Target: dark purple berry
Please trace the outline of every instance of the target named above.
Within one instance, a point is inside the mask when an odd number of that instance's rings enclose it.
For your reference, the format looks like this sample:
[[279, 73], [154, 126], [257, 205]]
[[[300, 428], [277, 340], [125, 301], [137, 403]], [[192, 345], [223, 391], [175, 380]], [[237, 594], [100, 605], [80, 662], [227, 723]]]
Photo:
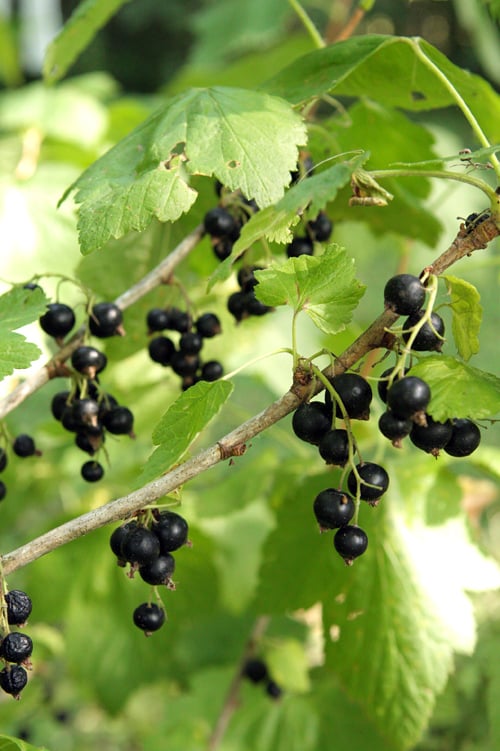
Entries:
[[355, 559], [361, 555], [366, 551], [368, 544], [368, 538], [365, 531], [356, 525], [347, 525], [338, 529], [334, 536], [334, 546], [336, 550], [344, 560], [347, 565], [351, 565]]
[[[357, 465], [357, 471], [361, 479], [360, 486], [360, 499], [369, 502], [375, 502], [387, 491], [389, 484], [389, 477], [385, 469], [377, 464], [369, 462]], [[348, 489], [353, 496], [357, 496], [357, 477], [352, 469], [348, 476], [347, 481]]]
[[103, 425], [109, 433], [117, 435], [133, 435], [133, 428], [134, 416], [130, 409], [125, 406], [121, 406], [117, 405], [105, 413], [103, 417]]
[[0, 673], [0, 688], [7, 693], [17, 698], [27, 683], [27, 672], [23, 667], [16, 665], [15, 665], [4, 668]]
[[266, 663], [261, 658], [249, 658], [245, 663], [242, 670], [242, 676], [249, 680], [251, 682], [257, 684], [262, 682], [268, 679], [268, 671]]
[[313, 255], [314, 248], [312, 240], [308, 237], [295, 237], [291, 242], [286, 248], [286, 254], [288, 258], [293, 258], [298, 257], [304, 255]]
[[211, 338], [221, 333], [221, 324], [219, 318], [214, 313], [204, 313], [196, 320], [194, 325], [198, 334], [204, 338]]
[[426, 424], [414, 424], [410, 433], [410, 439], [415, 446], [420, 449], [435, 456], [439, 454], [440, 449], [443, 449], [451, 439], [453, 430], [451, 420], [444, 422], [435, 421], [428, 414], [426, 417]]
[[149, 333], [158, 332], [168, 328], [169, 318], [167, 310], [159, 308], [155, 308], [150, 310], [147, 314], [146, 322]]
[[116, 335], [124, 335], [123, 325], [123, 315], [121, 310], [115, 303], [107, 302], [101, 302], [93, 305], [89, 318], [89, 328], [92, 335], [101, 338], [107, 338]]
[[[425, 322], [416, 337], [411, 346], [413, 351], [440, 351], [442, 346], [445, 329], [444, 321], [438, 314], [433, 312], [430, 317], [430, 321]], [[403, 324], [404, 331], [403, 336], [404, 341], [407, 343], [411, 335], [410, 329], [417, 325], [424, 314], [424, 311], [419, 311], [410, 315]]]
[[170, 338], [163, 336], [158, 336], [150, 341], [148, 347], [149, 356], [153, 361], [165, 366], [169, 365], [172, 357], [176, 350], [173, 342]]
[[122, 548], [123, 548], [123, 544], [126, 538], [132, 529], [137, 529], [137, 521], [133, 520], [116, 528], [111, 534], [109, 542], [111, 549], [118, 559], [125, 560]]
[[251, 316], [262, 316], [272, 311], [273, 309], [272, 307], [265, 304], [258, 299], [253, 291], [246, 293], [247, 297], [247, 303], [246, 303], [248, 314]]
[[5, 596], [5, 600], [7, 607], [7, 618], [10, 625], [22, 626], [27, 621], [32, 609], [32, 603], [30, 598], [24, 591], [18, 590], [10, 590]]
[[457, 419], [452, 420], [452, 432], [451, 437], [444, 447], [445, 452], [454, 457], [461, 457], [468, 456], [476, 450], [480, 443], [481, 439], [481, 434], [479, 429], [475, 423], [465, 418]]
[[400, 274], [389, 279], [384, 288], [384, 305], [398, 315], [410, 315], [421, 309], [425, 299], [425, 289], [418, 277], [408, 274]]
[[70, 391], [67, 390], [56, 393], [51, 400], [51, 412], [54, 418], [59, 421], [61, 420], [65, 408], [69, 406]]
[[255, 276], [255, 271], [262, 270], [263, 267], [257, 266], [242, 266], [237, 273], [237, 281], [242, 291], [247, 292], [252, 290], [259, 283]]
[[102, 479], [104, 475], [104, 469], [102, 465], [98, 462], [94, 460], [89, 460], [82, 465], [81, 470], [81, 475], [84, 480], [88, 482], [96, 482]]
[[227, 309], [233, 316], [238, 323], [249, 315], [248, 310], [248, 293], [241, 290], [233, 293], [229, 297], [227, 301]]
[[0, 481], [0, 501], [3, 501], [7, 494], [7, 487], [3, 481]]
[[199, 368], [200, 362], [198, 355], [190, 355], [180, 351], [175, 351], [171, 358], [170, 365], [173, 371], [178, 375], [182, 377], [189, 376], [194, 376]]
[[213, 360], [207, 362], [203, 364], [201, 372], [201, 380], [212, 382], [217, 380], [221, 378], [223, 374], [223, 366], [219, 361]]
[[226, 237], [233, 236], [238, 228], [238, 223], [229, 211], [228, 211], [222, 207], [215, 207], [206, 213], [203, 221], [205, 232], [213, 237]]
[[317, 446], [323, 437], [331, 428], [331, 418], [329, 412], [328, 406], [321, 402], [311, 402], [301, 404], [295, 411], [292, 418], [292, 427], [295, 434], [299, 439]]
[[86, 345], [80, 345], [73, 353], [71, 357], [71, 362], [74, 369], [92, 379], [106, 367], [107, 362], [107, 358], [105, 354], [94, 347]]
[[32, 437], [26, 434], [19, 434], [14, 440], [12, 448], [15, 454], [21, 458], [25, 458], [37, 454], [37, 450], [34, 441]]
[[403, 419], [411, 418], [419, 412], [425, 412], [431, 398], [431, 390], [427, 383], [421, 379], [415, 376], [406, 376], [393, 382], [387, 393], [387, 405], [396, 416]]
[[65, 337], [71, 330], [75, 323], [75, 315], [73, 310], [70, 306], [60, 303], [51, 303], [47, 305], [48, 311], [42, 315], [39, 320], [42, 330], [50, 336], [57, 338]]
[[179, 344], [179, 348], [182, 353], [188, 355], [194, 355], [198, 354], [201, 350], [203, 346], [203, 339], [201, 335], [197, 333], [193, 332], [186, 332], [180, 337]]
[[[351, 373], [345, 372], [330, 379], [331, 384], [341, 400], [349, 418], [367, 420], [370, 413], [370, 404], [373, 396], [371, 387], [367, 381], [361, 376], [355, 373]], [[336, 403], [336, 416], [340, 418], [343, 416], [340, 407]], [[326, 400], [330, 396], [327, 389], [325, 396]]]
[[313, 504], [313, 510], [318, 523], [321, 529], [333, 529], [341, 527], [348, 524], [354, 515], [355, 509], [355, 505], [353, 499], [347, 494], [333, 488], [329, 488], [320, 492], [316, 497]]
[[182, 516], [172, 511], [162, 511], [157, 521], [153, 522], [152, 531], [159, 541], [161, 553], [163, 555], [174, 551], [188, 542], [188, 523]]
[[319, 446], [319, 453], [326, 463], [338, 466], [344, 466], [348, 460], [349, 456], [349, 441], [347, 431], [343, 429], [329, 430], [321, 439]]
[[223, 261], [231, 255], [234, 243], [230, 237], [221, 237], [212, 241], [212, 249], [214, 254], [218, 260]]
[[398, 448], [401, 447], [401, 440], [409, 434], [413, 425], [412, 419], [400, 418], [392, 412], [388, 411], [382, 414], [379, 419], [378, 424], [379, 429], [383, 436], [390, 440], [394, 446]]
[[134, 624], [139, 628], [144, 631], [147, 636], [161, 627], [165, 621], [165, 611], [156, 604], [154, 603], [143, 603], [134, 610], [133, 617]]
[[191, 329], [192, 323], [191, 316], [185, 311], [183, 311], [175, 307], [167, 308], [168, 318], [168, 329], [176, 331], [182, 334], [187, 332]]
[[0, 645], [0, 656], [4, 659], [11, 663], [20, 664], [26, 660], [28, 660], [32, 653], [33, 645], [31, 638], [27, 635], [19, 632], [13, 632], [6, 635]]
[[283, 693], [283, 689], [273, 680], [268, 680], [265, 687], [266, 693], [269, 697], [275, 700], [279, 699]]
[[123, 558], [131, 563], [136, 563], [140, 565], [145, 565], [150, 563], [160, 555], [160, 543], [158, 537], [150, 530], [142, 526], [137, 526], [130, 529], [122, 543], [121, 552]]
[[142, 579], [147, 583], [153, 586], [168, 584], [175, 569], [175, 559], [170, 553], [166, 553], [159, 556], [149, 563], [141, 565], [139, 568], [139, 573]]
[[314, 220], [308, 221], [307, 228], [315, 241], [322, 242], [327, 241], [331, 236], [333, 229], [333, 224], [332, 222], [325, 212], [321, 211]]
[[7, 453], [4, 448], [0, 447], [0, 472], [4, 471], [8, 463], [8, 457]]
[[89, 398], [84, 398], [82, 399], [75, 399], [72, 403], [70, 408], [74, 419], [78, 427], [93, 426], [97, 425], [99, 413], [99, 404], [96, 400]]

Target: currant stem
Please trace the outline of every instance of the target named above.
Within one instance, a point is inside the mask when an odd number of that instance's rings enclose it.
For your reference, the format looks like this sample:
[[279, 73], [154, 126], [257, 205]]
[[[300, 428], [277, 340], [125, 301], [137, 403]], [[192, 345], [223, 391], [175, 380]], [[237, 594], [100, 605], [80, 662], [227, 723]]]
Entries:
[[307, 13], [298, 0], [289, 0], [289, 3], [299, 18], [312, 40], [316, 48], [319, 49], [324, 48], [326, 44], [316, 27]]
[[498, 204], [498, 196], [493, 188], [480, 178], [465, 174], [460, 174], [447, 170], [426, 170], [414, 168], [399, 168], [397, 169], [386, 169], [369, 171], [369, 175], [375, 179], [397, 177], [430, 177], [457, 181], [479, 189], [487, 196], [491, 206], [496, 207]]

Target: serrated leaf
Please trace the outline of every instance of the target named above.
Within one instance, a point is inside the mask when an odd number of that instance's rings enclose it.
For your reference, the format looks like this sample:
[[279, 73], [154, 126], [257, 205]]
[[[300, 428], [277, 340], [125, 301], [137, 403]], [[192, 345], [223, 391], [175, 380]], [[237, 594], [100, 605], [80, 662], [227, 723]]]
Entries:
[[282, 265], [275, 265], [265, 270], [254, 272], [259, 283], [255, 289], [256, 296], [268, 306], [290, 305], [296, 312], [304, 310], [323, 332], [333, 334], [342, 331], [349, 322], [365, 288], [355, 277], [354, 259], [348, 257], [345, 250], [331, 244], [321, 256], [303, 256], [289, 259]]
[[32, 290], [16, 287], [0, 297], [0, 378], [10, 375], [16, 369], [24, 369], [29, 367], [41, 354], [40, 350], [34, 343], [28, 342], [24, 336], [13, 331], [36, 320], [46, 311], [47, 299], [42, 291], [38, 289]]
[[86, 170], [68, 190], [62, 200], [72, 191], [76, 189], [75, 200], [79, 205], [79, 226], [82, 253], [88, 253], [100, 247], [111, 237], [117, 238], [131, 230], [144, 230], [154, 216], [161, 221], [174, 221], [192, 206], [198, 194], [189, 185], [189, 174], [212, 175], [232, 190], [240, 189], [247, 198], [254, 198], [262, 209], [280, 200], [297, 162], [298, 146], [306, 142], [306, 129], [302, 120], [285, 101], [262, 93], [234, 88], [214, 87], [190, 90], [175, 97]]
[[412, 367], [410, 373], [419, 377], [426, 381], [431, 389], [431, 401], [427, 410], [435, 420], [442, 421], [453, 418], [483, 419], [492, 417], [500, 411], [500, 379], [493, 374], [469, 366], [452, 357], [437, 355], [431, 355], [422, 360], [416, 365]]
[[481, 324], [483, 311], [480, 301], [480, 295], [476, 288], [470, 283], [454, 276], [446, 275], [444, 278], [451, 298], [452, 316], [452, 332], [458, 352], [463, 359], [467, 361], [471, 356], [479, 351], [479, 332]]
[[195, 438], [217, 414], [232, 392], [233, 386], [230, 382], [221, 380], [212, 383], [200, 381], [180, 395], [177, 399], [168, 409], [154, 429], [152, 437], [153, 441], [158, 447], [147, 461], [140, 478], [142, 484], [164, 472], [181, 459]]
[[62, 78], [74, 61], [87, 46], [101, 27], [108, 21], [111, 16], [131, 0], [82, 0], [60, 32], [50, 44], [47, 49], [43, 69], [43, 76], [47, 82], [52, 83]]

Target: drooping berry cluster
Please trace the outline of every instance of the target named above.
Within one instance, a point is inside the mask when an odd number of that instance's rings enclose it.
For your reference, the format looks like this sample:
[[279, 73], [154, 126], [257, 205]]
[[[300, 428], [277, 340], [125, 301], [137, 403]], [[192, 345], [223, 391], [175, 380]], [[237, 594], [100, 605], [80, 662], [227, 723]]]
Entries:
[[9, 626], [23, 627], [31, 613], [32, 603], [28, 595], [20, 590], [12, 590], [4, 595], [4, 601], [1, 605], [6, 618], [2, 618], [2, 637], [0, 643], [0, 658], [5, 666], [0, 672], [0, 689], [18, 699], [28, 680], [27, 671], [32, 668], [31, 657], [33, 646], [31, 638], [26, 634], [16, 631], [12, 632]]
[[265, 693], [271, 698], [275, 700], [279, 699], [283, 693], [282, 687], [270, 676], [268, 667], [266, 663], [262, 658], [252, 657], [245, 661], [241, 672], [242, 677], [254, 684], [264, 686]]
[[227, 309], [238, 323], [247, 318], [253, 316], [259, 317], [271, 312], [273, 308], [262, 303], [255, 295], [255, 287], [259, 284], [254, 272], [259, 270], [263, 267], [253, 266], [242, 266], [237, 273], [237, 281], [239, 286], [239, 290], [231, 294], [227, 301]]
[[[148, 312], [146, 320], [147, 329], [149, 334], [157, 334], [149, 341], [148, 350], [150, 358], [155, 362], [165, 367], [170, 367], [181, 379], [182, 390], [185, 390], [200, 380], [212, 382], [218, 380], [223, 374], [223, 366], [219, 361], [214, 359], [203, 362], [201, 356], [202, 349], [206, 340], [212, 338], [221, 333], [221, 324], [217, 315], [212, 312], [206, 312], [193, 321], [190, 314], [175, 307], [153, 308]], [[177, 332], [178, 341], [177, 346], [172, 337], [159, 333], [164, 331]]]
[[220, 203], [205, 214], [203, 221], [204, 230], [210, 238], [211, 246], [214, 254], [218, 260], [222, 261], [230, 256], [235, 242], [239, 238], [242, 227], [254, 213], [258, 212], [258, 206], [254, 200], [246, 198], [240, 190], [232, 191], [217, 181], [215, 187]]
[[[188, 537], [188, 524], [182, 516], [170, 510], [161, 511], [155, 509], [151, 514], [140, 513], [137, 517], [127, 522], [114, 530], [110, 538], [110, 546], [117, 559], [118, 566], [124, 567], [129, 564], [128, 576], [132, 579], [137, 571], [141, 578], [153, 587], [164, 586], [172, 590], [176, 588], [172, 578], [176, 565], [175, 559], [172, 553], [185, 545], [191, 546]], [[166, 620], [166, 611], [158, 595], [159, 605], [150, 601], [140, 604], [133, 613], [133, 622], [148, 636], [161, 627]]]

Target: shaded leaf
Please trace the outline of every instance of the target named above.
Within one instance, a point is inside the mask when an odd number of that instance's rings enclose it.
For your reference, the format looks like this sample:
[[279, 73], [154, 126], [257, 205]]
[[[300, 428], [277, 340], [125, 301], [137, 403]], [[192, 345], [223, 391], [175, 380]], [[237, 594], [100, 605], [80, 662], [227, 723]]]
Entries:
[[33, 361], [37, 359], [41, 353], [39, 349], [35, 344], [28, 342], [24, 336], [12, 331], [36, 320], [46, 311], [47, 299], [40, 289], [31, 290], [20, 287], [15, 287], [0, 297], [0, 379], [10, 374], [16, 369], [24, 369], [29, 367]]
[[451, 298], [452, 316], [452, 332], [458, 352], [463, 359], [467, 361], [471, 356], [479, 351], [479, 334], [482, 318], [482, 308], [479, 293], [475, 286], [466, 281], [447, 274], [444, 278]]

